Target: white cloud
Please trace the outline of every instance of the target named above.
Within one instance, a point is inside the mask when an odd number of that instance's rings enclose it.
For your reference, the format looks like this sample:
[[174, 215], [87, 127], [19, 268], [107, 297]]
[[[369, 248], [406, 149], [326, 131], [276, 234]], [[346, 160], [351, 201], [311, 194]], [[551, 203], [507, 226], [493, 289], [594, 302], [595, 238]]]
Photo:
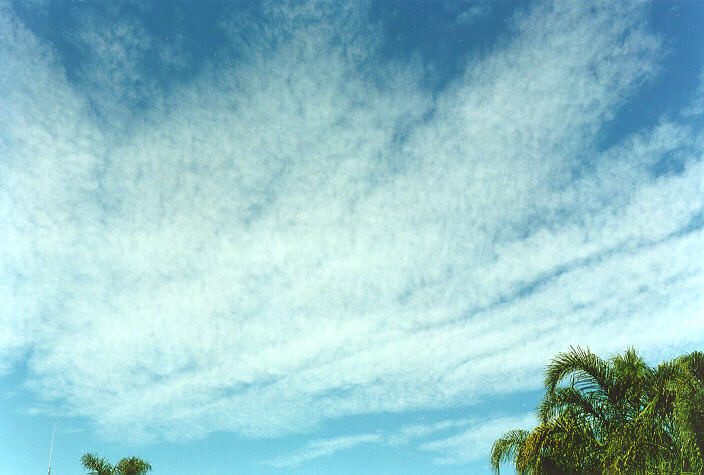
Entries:
[[[339, 18], [316, 6], [270, 13], [291, 36], [265, 28], [248, 39], [254, 53], [232, 67], [205, 68], [201, 76], [166, 93], [151, 89], [152, 107], [122, 129], [106, 129], [87, 104], [103, 83], [96, 80], [86, 93], [68, 82], [49, 49], [29, 34], [4, 5], [0, 15], [0, 110], [0, 222], [0, 370], [28, 355], [28, 386], [44, 397], [58, 400], [66, 413], [89, 417], [109, 436], [141, 439], [198, 437], [219, 430], [257, 436], [312, 429], [320, 420], [354, 414], [450, 407], [539, 386], [542, 367], [555, 352], [577, 343], [607, 354], [634, 343], [650, 357], [668, 355], [701, 341], [704, 279], [702, 226], [692, 226], [704, 210], [704, 144], [687, 125], [664, 122], [602, 152], [595, 145], [597, 133], [634, 91], [656, 73], [661, 43], [641, 26], [644, 14], [636, 7], [559, 2], [514, 20], [515, 36], [434, 97], [418, 87], [419, 66], [379, 62], [374, 28], [364, 29], [364, 8], [352, 8], [333, 29], [324, 25]], [[134, 24], [108, 31], [92, 26], [81, 38], [108, 51], [114, 39], [138, 49], [150, 41]], [[120, 47], [95, 74], [139, 75], [127, 65], [133, 55]], [[682, 156], [683, 172], [653, 176], [651, 168], [670, 153]], [[338, 29], [348, 41], [339, 46], [329, 39]]]
[[[280, 456], [265, 463], [277, 467], [296, 466], [319, 457], [329, 456], [340, 450], [346, 450], [362, 444], [374, 444], [391, 446], [412, 445], [423, 451], [433, 452], [437, 455], [433, 460], [439, 464], [451, 464], [464, 463], [486, 458], [494, 441], [508, 430], [519, 428], [530, 430], [535, 426], [536, 420], [534, 414], [525, 413], [517, 416], [464, 419], [449, 419], [428, 423], [405, 425], [394, 431], [371, 434], [357, 434], [310, 441], [304, 447], [290, 454]], [[447, 433], [444, 437], [437, 438], [441, 433]], [[449, 431], [453, 435], [446, 435]]]
[[390, 445], [400, 445], [407, 444], [421, 438], [426, 438], [434, 434], [468, 426], [473, 422], [471, 419], [447, 419], [431, 423], [410, 424], [402, 427], [394, 434], [387, 435], [386, 442]]
[[704, 112], [704, 72], [702, 72], [699, 85], [696, 92], [689, 105], [682, 112], [685, 117], [692, 116], [701, 116]]
[[315, 440], [310, 442], [301, 450], [294, 454], [287, 456], [283, 456], [272, 460], [266, 463], [275, 467], [287, 467], [296, 466], [316, 458], [329, 455], [342, 450], [346, 450], [365, 443], [377, 443], [381, 441], [381, 436], [378, 434], [363, 434], [361, 435], [347, 436], [328, 439]]
[[474, 23], [483, 17], [489, 12], [490, 8], [490, 3], [481, 1], [473, 4], [462, 11], [458, 16], [456, 22], [463, 25], [470, 24]]
[[447, 438], [431, 441], [420, 446], [421, 450], [439, 453], [436, 462], [442, 464], [459, 464], [481, 459], [488, 459], [492, 443], [508, 430], [515, 429], [531, 430], [536, 425], [535, 416], [532, 412], [515, 416], [496, 418], [476, 423], [461, 433]]
[[[423, 450], [439, 452], [457, 452], [460, 448], [460, 441], [474, 437], [471, 442], [475, 446], [478, 442], [481, 447], [472, 449], [472, 454], [468, 460], [485, 457], [488, 452], [480, 453], [482, 447], [500, 435], [500, 430], [514, 423], [525, 424], [530, 418], [525, 415], [520, 417], [502, 417], [484, 420], [467, 418], [459, 419], [448, 419], [427, 423], [420, 423], [404, 425], [393, 431], [382, 431], [372, 434], [357, 434], [310, 441], [304, 447], [290, 454], [278, 457], [265, 463], [276, 467], [296, 466], [300, 464], [319, 457], [331, 455], [340, 450], [348, 449], [364, 443], [370, 443], [395, 447], [413, 445]], [[428, 439], [442, 434], [455, 433], [454, 435], [430, 441]], [[466, 447], [461, 449], [464, 455], [468, 455]], [[441, 463], [447, 463], [441, 460], [435, 460]], [[459, 434], [457, 429], [463, 429]], [[470, 426], [471, 430], [465, 431]]]

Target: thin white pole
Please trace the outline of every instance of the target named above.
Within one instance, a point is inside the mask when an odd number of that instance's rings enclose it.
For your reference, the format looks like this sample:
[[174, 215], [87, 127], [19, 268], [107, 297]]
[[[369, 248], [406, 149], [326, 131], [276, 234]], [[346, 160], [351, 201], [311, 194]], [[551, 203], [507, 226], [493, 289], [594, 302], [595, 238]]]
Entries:
[[51, 463], [53, 452], [54, 439], [56, 426], [56, 421], [54, 421], [54, 425], [53, 429], [51, 445], [50, 452], [49, 462], [48, 475], [52, 474], [51, 473]]

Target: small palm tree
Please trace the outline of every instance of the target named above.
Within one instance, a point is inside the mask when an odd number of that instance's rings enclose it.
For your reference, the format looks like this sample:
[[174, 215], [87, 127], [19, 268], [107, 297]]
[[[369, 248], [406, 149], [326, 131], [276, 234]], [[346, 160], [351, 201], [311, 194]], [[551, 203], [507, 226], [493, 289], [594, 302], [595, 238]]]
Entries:
[[100, 458], [96, 455], [92, 453], [87, 453], [82, 456], [81, 461], [84, 469], [89, 470], [96, 475], [113, 475], [113, 469], [112, 465], [103, 458]]
[[136, 457], [132, 457], [130, 458], [124, 458], [118, 462], [114, 469], [117, 474], [122, 475], [143, 475], [152, 469], [151, 465], [145, 461]]
[[96, 454], [88, 453], [82, 456], [81, 461], [84, 468], [91, 471], [94, 475], [144, 475], [152, 469], [151, 465], [147, 462], [136, 457], [126, 458], [121, 459], [114, 467], [103, 458], [99, 458]]

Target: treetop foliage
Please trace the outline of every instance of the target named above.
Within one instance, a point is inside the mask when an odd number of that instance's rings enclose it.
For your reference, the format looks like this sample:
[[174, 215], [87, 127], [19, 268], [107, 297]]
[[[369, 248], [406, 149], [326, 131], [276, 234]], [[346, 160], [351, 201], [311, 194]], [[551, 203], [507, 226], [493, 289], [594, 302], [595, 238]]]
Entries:
[[628, 348], [624, 353], [605, 360], [586, 349], [571, 347], [569, 351], [557, 355], [546, 368], [545, 383], [546, 392], [538, 408], [539, 426], [530, 431], [514, 430], [508, 432], [493, 443], [490, 460], [497, 474], [501, 463], [511, 462], [520, 474], [557, 473], [660, 473], [704, 472], [704, 353], [696, 351], [662, 363], [656, 368], [649, 367], [633, 348]]
[[113, 467], [107, 460], [92, 453], [87, 453], [82, 456], [81, 461], [84, 469], [89, 470], [97, 475], [143, 475], [152, 470], [151, 464], [137, 457], [123, 458]]

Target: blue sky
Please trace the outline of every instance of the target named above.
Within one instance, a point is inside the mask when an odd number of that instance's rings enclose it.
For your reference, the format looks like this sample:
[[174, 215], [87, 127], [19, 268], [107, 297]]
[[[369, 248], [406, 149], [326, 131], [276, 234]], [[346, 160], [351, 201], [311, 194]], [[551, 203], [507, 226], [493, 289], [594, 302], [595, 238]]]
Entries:
[[53, 421], [57, 421], [52, 474], [80, 473], [80, 455], [92, 450], [113, 460], [134, 454], [151, 461], [155, 474], [268, 473], [487, 473], [490, 442], [508, 429], [533, 427], [544, 365], [554, 354], [579, 344], [607, 357], [633, 344], [651, 363], [702, 347], [704, 340], [704, 75], [704, 2], [542, 2], [346, 2], [300, 1], [292, 3], [0, 1], [0, 325], [0, 473], [29, 474], [46, 469]]

